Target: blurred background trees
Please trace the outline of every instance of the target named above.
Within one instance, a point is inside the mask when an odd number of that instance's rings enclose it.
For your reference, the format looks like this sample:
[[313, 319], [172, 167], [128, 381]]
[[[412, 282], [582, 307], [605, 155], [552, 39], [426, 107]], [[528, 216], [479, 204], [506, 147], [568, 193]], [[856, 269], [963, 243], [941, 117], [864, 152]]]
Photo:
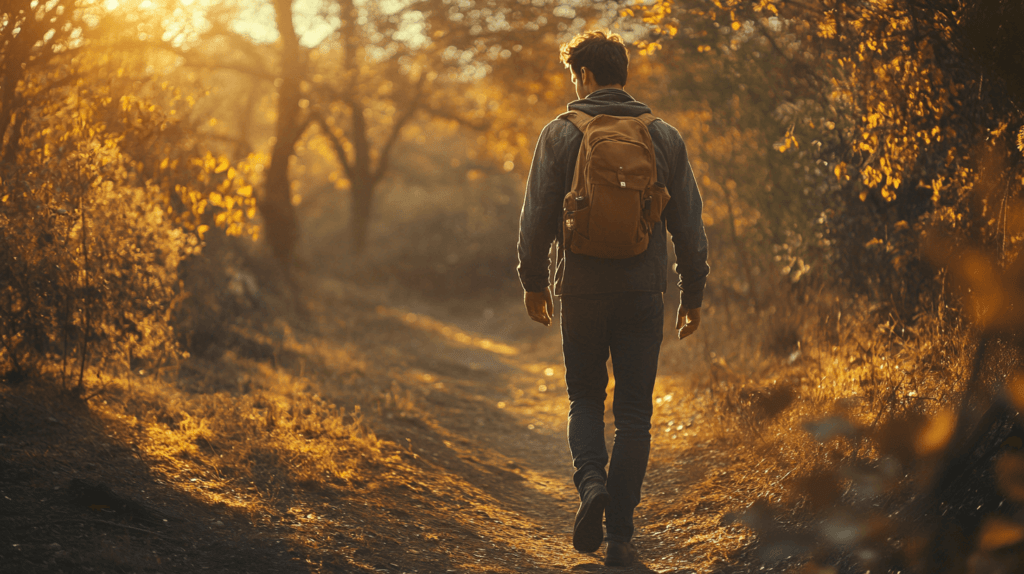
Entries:
[[[1016, 143], [1020, 120], [1020, 62], [1024, 54], [1017, 38], [1023, 27], [1021, 6], [1011, 2], [780, 2], [658, 2], [638, 13], [657, 26], [659, 46], [691, 62], [724, 61], [728, 67], [721, 74], [687, 76], [686, 88], [699, 99], [715, 93], [718, 102], [733, 97], [744, 112], [729, 124], [753, 122], [763, 144], [772, 140], [780, 156], [758, 158], [757, 165], [772, 170], [765, 190], [741, 184], [737, 189], [764, 197], [779, 187], [789, 193], [771, 194], [772, 205], [754, 203], [758, 212], [770, 218], [768, 228], [801, 236], [802, 248], [823, 276], [890, 304], [907, 319], [917, 311], [923, 297], [942, 287], [934, 278], [935, 267], [923, 265], [916, 248], [923, 235], [945, 233], [981, 241], [1004, 256], [1020, 232], [1008, 216], [1021, 185], [1021, 154]], [[777, 235], [768, 243], [793, 248]], [[795, 219], [811, 225], [802, 234]], [[723, 86], [727, 94], [716, 93], [716, 86]]]
[[[203, 0], [24, 0], [6, 4], [2, 32], [3, 78], [0, 120], [7, 209], [49, 187], [23, 184], [25, 177], [57, 178], [59, 172], [31, 170], [26, 159], [52, 157], [81, 184], [55, 186], [61, 193], [100, 181], [65, 160], [74, 134], [112, 149], [127, 164], [110, 185], [141, 186], [172, 226], [201, 244], [208, 229], [259, 236], [282, 269], [311, 266], [353, 279], [370, 279], [441, 298], [455, 292], [505, 297], [515, 293], [513, 237], [523, 181], [536, 134], [574, 95], [556, 55], [558, 44], [585, 27], [612, 25], [636, 45], [629, 90], [684, 133], [706, 202], [706, 225], [713, 244], [712, 311], [743, 324], [749, 315], [769, 317], [782, 353], [800, 341], [792, 309], [827, 290], [865, 298], [908, 325], [916, 315], [953, 304], [944, 271], [968, 243], [1002, 265], [1015, 257], [1020, 235], [1020, 189], [1021, 8], [1010, 1], [915, 3], [660, 0], [634, 4], [496, 0], [320, 0], [247, 2]], [[80, 197], [65, 197], [59, 209], [82, 210]]]

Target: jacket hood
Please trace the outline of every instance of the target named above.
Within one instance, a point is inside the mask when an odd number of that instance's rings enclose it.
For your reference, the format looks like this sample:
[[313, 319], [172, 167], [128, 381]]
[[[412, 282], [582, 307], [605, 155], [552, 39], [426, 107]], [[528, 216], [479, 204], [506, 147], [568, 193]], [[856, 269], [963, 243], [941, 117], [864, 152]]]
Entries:
[[636, 100], [625, 91], [612, 88], [606, 88], [594, 91], [585, 98], [571, 102], [568, 106], [568, 110], [577, 110], [592, 116], [601, 114], [617, 116], [635, 117], [652, 112], [648, 106]]

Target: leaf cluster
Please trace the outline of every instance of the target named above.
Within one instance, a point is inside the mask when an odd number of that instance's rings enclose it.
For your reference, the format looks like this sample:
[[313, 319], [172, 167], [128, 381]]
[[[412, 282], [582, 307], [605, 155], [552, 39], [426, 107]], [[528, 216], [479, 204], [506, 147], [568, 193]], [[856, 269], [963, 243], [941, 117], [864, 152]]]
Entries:
[[[253, 170], [245, 161], [233, 165], [199, 145], [191, 109], [196, 101], [171, 85], [133, 80], [124, 67], [111, 68], [110, 58], [87, 42], [89, 4], [49, 3], [45, 6], [65, 6], [69, 19], [47, 18], [43, 9], [19, 13], [27, 20], [10, 32], [9, 48], [35, 26], [53, 26], [41, 37], [66, 47], [42, 51], [55, 56], [42, 58], [15, 51], [5, 54], [5, 65], [21, 53], [23, 72], [2, 104], [6, 148], [0, 166], [0, 339], [8, 379], [29, 376], [59, 377], [67, 389], [77, 377], [76, 392], [82, 394], [86, 374], [99, 376], [109, 367], [155, 367], [179, 356], [170, 314], [182, 295], [178, 269], [183, 261], [201, 250], [204, 233], [215, 226], [232, 235], [255, 235], [252, 185], [245, 179]], [[77, 44], [73, 52], [66, 49], [68, 41]]]
[[[1013, 259], [1022, 229], [1016, 227], [1016, 202], [1022, 189], [1024, 156], [1015, 148], [1018, 129], [1023, 120], [1019, 107], [1021, 74], [1011, 65], [1023, 56], [1013, 33], [1024, 28], [1024, 15], [1018, 5], [995, 0], [962, 6], [960, 2], [873, 2], [764, 0], [760, 2], [664, 0], [635, 13], [657, 27], [650, 41], [677, 48], [683, 61], [724, 63], [732, 80], [713, 86], [697, 72], [682, 71], [680, 86], [694, 85], [713, 92], [707, 101], [741, 100], [744, 113], [721, 122], [754, 125], [781, 156], [765, 156], [768, 164], [786, 164], [765, 182], [786, 191], [771, 198], [786, 204], [773, 209], [797, 219], [814, 222], [816, 230], [799, 235], [820, 248], [816, 266], [828, 278], [891, 303], [905, 318], [915, 314], [921, 301], [934, 298], [937, 286], [935, 271], [918, 254], [919, 240], [927, 234], [950, 234], [963, 238], [983, 238], [989, 249]], [[765, 204], [753, 202], [759, 213], [772, 213]], [[799, 193], [816, 200], [790, 203]]]

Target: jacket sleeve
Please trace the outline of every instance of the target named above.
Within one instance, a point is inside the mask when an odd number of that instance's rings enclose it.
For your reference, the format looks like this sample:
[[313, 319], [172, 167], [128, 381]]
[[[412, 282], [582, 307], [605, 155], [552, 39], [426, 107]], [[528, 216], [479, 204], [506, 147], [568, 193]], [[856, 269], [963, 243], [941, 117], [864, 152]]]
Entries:
[[569, 123], [564, 120], [556, 120], [545, 127], [538, 140], [531, 165], [521, 217], [518, 244], [518, 273], [524, 290], [530, 292], [544, 292], [549, 283], [549, 257], [550, 247], [560, 229], [567, 163], [563, 146], [558, 145], [563, 139], [564, 127]]
[[686, 309], [701, 308], [709, 268], [707, 261], [708, 244], [702, 220], [702, 200], [688, 158], [685, 145], [679, 137], [675, 157], [671, 159], [671, 176], [667, 186], [672, 198], [666, 206], [666, 226], [672, 237], [675, 248], [676, 261], [675, 270], [679, 276], [679, 285], [681, 292], [680, 304]]

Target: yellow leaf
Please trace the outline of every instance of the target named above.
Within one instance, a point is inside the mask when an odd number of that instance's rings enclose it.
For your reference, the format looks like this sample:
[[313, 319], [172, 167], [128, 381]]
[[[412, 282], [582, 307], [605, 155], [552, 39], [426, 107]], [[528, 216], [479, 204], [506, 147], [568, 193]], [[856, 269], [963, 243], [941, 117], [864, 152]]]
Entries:
[[950, 410], [941, 410], [931, 418], [918, 435], [915, 442], [915, 448], [920, 455], [927, 455], [937, 452], [944, 448], [952, 437], [956, 423], [956, 414]]
[[227, 178], [228, 180], [232, 180], [236, 177], [237, 173], [237, 169], [236, 171], [235, 168], [231, 167], [230, 169], [229, 167], [227, 174]]
[[1024, 525], [999, 517], [990, 517], [983, 523], [978, 539], [978, 548], [983, 551], [995, 551], [1024, 541]]
[[237, 194], [243, 197], [248, 197], [252, 196], [253, 189], [251, 185], [247, 185], [242, 187], [237, 190]]
[[228, 160], [226, 157], [222, 157], [219, 161], [218, 165], [216, 166], [215, 173], [222, 173], [228, 170], [230, 165]]
[[735, 22], [732, 22], [731, 26], [734, 31], [738, 31], [741, 27], [741, 23], [737, 21], [733, 21]]
[[1018, 502], [1024, 500], [1024, 459], [1019, 454], [1011, 452], [1006, 452], [996, 461], [995, 470], [996, 478], [1000, 491], [1010, 499]]
[[199, 226], [198, 225], [197, 231], [200, 238], [201, 239], [202, 239], [205, 233], [209, 230], [209, 226], [204, 224]]
[[9, 194], [5, 195], [1, 198], [0, 199], [0, 203], [6, 203], [9, 197]]
[[160, 165], [160, 169], [167, 169], [169, 165], [169, 158], [164, 158], [166, 159], [163, 159]]
[[1024, 408], [1024, 373], [1016, 372], [1005, 385], [1005, 390], [1013, 405], [1019, 410]]
[[227, 220], [227, 212], [221, 212], [216, 215], [215, 220], [215, 225], [220, 226], [224, 225]]

